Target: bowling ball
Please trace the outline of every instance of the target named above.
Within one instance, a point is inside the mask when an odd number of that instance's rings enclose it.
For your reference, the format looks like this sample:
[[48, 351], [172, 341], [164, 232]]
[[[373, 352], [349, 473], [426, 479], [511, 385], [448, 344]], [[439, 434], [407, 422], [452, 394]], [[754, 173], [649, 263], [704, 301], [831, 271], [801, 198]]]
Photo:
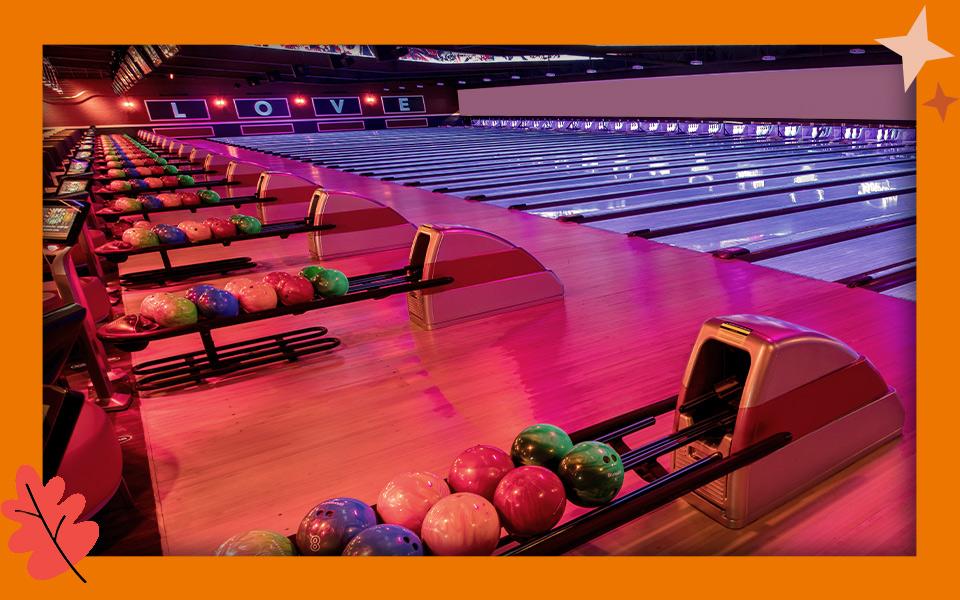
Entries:
[[134, 177], [138, 174], [134, 168], [130, 167], [129, 168], [125, 168], [124, 171], [125, 177]]
[[312, 284], [304, 278], [299, 276], [292, 276], [280, 282], [276, 291], [280, 302], [287, 306], [300, 304], [310, 302], [314, 300], [314, 289]]
[[[151, 175], [151, 170], [147, 167], [141, 166], [137, 166], [135, 169], [138, 175], [146, 177]], [[138, 164], [138, 161], [134, 161], [134, 164]]]
[[158, 196], [154, 195], [145, 195], [140, 197], [140, 200], [144, 208], [152, 210], [158, 209], [164, 207], [162, 200]]
[[233, 216], [230, 221], [233, 221], [240, 233], [250, 235], [260, 233], [262, 229], [262, 224], [257, 218], [245, 215], [240, 215], [238, 219], [234, 220]]
[[219, 203], [221, 199], [220, 195], [214, 190], [204, 189], [206, 190], [200, 190], [197, 195], [202, 203], [207, 204], [212, 204]]
[[167, 165], [162, 168], [162, 173], [169, 175], [176, 175], [179, 171], [177, 167], [173, 165]]
[[619, 455], [613, 448], [606, 444], [594, 441], [580, 442], [572, 448], [561, 461], [557, 472], [566, 490], [567, 498], [577, 506], [590, 507], [602, 505], [615, 498], [622, 486], [624, 478], [624, 468]]
[[148, 177], [144, 180], [149, 188], [154, 189], [163, 187], [163, 183], [161, 179], [157, 177]]
[[206, 291], [211, 290], [217, 290], [215, 286], [207, 284], [198, 284], [187, 289], [185, 293], [185, 297], [192, 302], [196, 304], [199, 300], [201, 294]]
[[189, 241], [194, 242], [206, 241], [212, 238], [212, 233], [209, 227], [200, 222], [189, 220], [180, 223], [176, 226], [185, 233]]
[[137, 220], [132, 223], [132, 227], [143, 229], [147, 229], [152, 230], [154, 225], [152, 222], [145, 220]]
[[115, 192], [130, 191], [132, 188], [131, 184], [127, 181], [123, 180], [114, 180], [109, 183], [107, 187], [111, 191]]
[[287, 279], [295, 276], [283, 271], [278, 271], [269, 273], [263, 277], [261, 281], [272, 286], [275, 290], [279, 291], [280, 284]]
[[237, 233], [236, 226], [232, 223], [223, 219], [214, 217], [203, 220], [203, 224], [209, 227], [214, 238], [221, 239], [236, 237]]
[[160, 166], [150, 166], [150, 172], [152, 176], [156, 176], [158, 177], [163, 175], [164, 173], [164, 168]]
[[245, 312], [251, 313], [274, 309], [278, 303], [278, 298], [277, 293], [271, 285], [260, 282], [255, 282], [250, 285], [241, 289], [238, 296], [241, 308]]
[[117, 198], [113, 203], [113, 208], [118, 211], [125, 212], [138, 210], [142, 210], [143, 206], [142, 202], [137, 199], [125, 197]]
[[333, 498], [320, 503], [309, 511], [300, 523], [296, 537], [297, 546], [303, 555], [340, 555], [348, 543], [360, 532], [377, 524], [376, 515], [371, 507], [359, 500], [351, 498]]
[[165, 175], [160, 178], [163, 182], [165, 187], [176, 187], [180, 184], [177, 176], [171, 175]]
[[126, 173], [120, 169], [116, 168], [109, 168], [106, 174], [108, 178], [126, 178]]
[[178, 180], [180, 185], [185, 186], [191, 186], [195, 184], [195, 181], [193, 177], [189, 175], [181, 175], [176, 176]]
[[147, 295], [141, 302], [139, 313], [144, 316], [153, 320], [156, 320], [156, 315], [160, 304], [168, 300], [173, 300], [174, 296], [170, 293], [162, 292]]
[[157, 246], [161, 243], [156, 233], [151, 230], [134, 226], [123, 232], [121, 239], [135, 248], [143, 248]]
[[158, 156], [155, 159], [158, 165], [165, 166], [168, 164], [168, 161], [164, 158]]
[[181, 199], [183, 206], [197, 206], [201, 204], [201, 200], [195, 192], [176, 192], [177, 196]]
[[235, 535], [229, 538], [219, 546], [215, 553], [216, 556], [292, 556], [296, 555], [296, 550], [290, 540], [285, 536], [276, 532], [264, 530], [254, 530]]
[[206, 290], [201, 293], [197, 302], [197, 307], [202, 315], [209, 318], [229, 318], [238, 316], [240, 311], [240, 307], [238, 298], [228, 291], [215, 288], [211, 290]]
[[430, 472], [421, 471], [403, 473], [390, 480], [379, 494], [377, 502], [377, 511], [384, 523], [402, 525], [419, 535], [424, 518], [433, 505], [441, 499], [450, 495], [450, 490], [442, 478]]
[[349, 286], [349, 282], [346, 276], [340, 271], [332, 269], [325, 269], [313, 283], [316, 290], [321, 296], [326, 297], [342, 296], [347, 293]]
[[165, 224], [158, 224], [152, 229], [159, 239], [160, 243], [165, 244], [183, 244], [189, 242], [185, 232], [174, 226]]
[[174, 208], [182, 206], [182, 200], [178, 194], [174, 193], [167, 192], [158, 194], [157, 197], [162, 203], [163, 207], [170, 208]]
[[511, 455], [516, 466], [529, 465], [543, 466], [555, 471], [561, 459], [573, 446], [571, 439], [563, 430], [555, 426], [547, 424], [538, 424], [526, 428], [520, 432], [513, 442], [511, 449]]
[[182, 297], [172, 297], [161, 300], [156, 309], [154, 320], [164, 327], [176, 327], [188, 325], [196, 323], [198, 316], [197, 308], [195, 304], [187, 299]]
[[507, 473], [498, 484], [492, 502], [500, 514], [504, 527], [508, 532], [521, 536], [537, 535], [548, 531], [559, 522], [566, 506], [565, 488], [558, 476], [546, 468], [538, 466], [521, 466]]
[[247, 278], [235, 278], [226, 283], [224, 287], [225, 290], [235, 295], [239, 296], [241, 290], [254, 284], [254, 280]]
[[320, 266], [308, 266], [303, 268], [299, 271], [299, 275], [307, 279], [313, 283], [325, 269]]
[[388, 524], [382, 524], [371, 527], [360, 532], [348, 543], [343, 552], [343, 556], [423, 556], [423, 545], [419, 537], [408, 529], [401, 526]]
[[514, 468], [510, 455], [498, 448], [486, 445], [477, 445], [466, 450], [456, 457], [449, 471], [447, 479], [451, 488], [456, 492], [471, 492], [491, 500], [499, 482], [507, 472]]
[[119, 170], [122, 165], [121, 161], [109, 161], [105, 164], [108, 169], [108, 176], [114, 176], [109, 174], [109, 170]]
[[421, 537], [433, 554], [444, 556], [468, 556], [489, 555], [495, 550], [499, 540], [501, 527], [495, 507], [486, 499], [478, 495], [470, 493], [455, 493], [438, 501], [429, 511], [423, 521]]

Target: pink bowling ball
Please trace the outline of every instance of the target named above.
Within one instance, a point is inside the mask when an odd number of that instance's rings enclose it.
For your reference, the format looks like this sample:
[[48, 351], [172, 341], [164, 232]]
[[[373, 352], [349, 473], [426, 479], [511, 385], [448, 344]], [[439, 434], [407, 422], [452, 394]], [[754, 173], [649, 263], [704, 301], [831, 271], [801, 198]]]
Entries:
[[189, 240], [192, 242], [206, 241], [212, 238], [212, 233], [209, 227], [201, 222], [188, 220], [182, 222], [177, 225], [179, 229], [183, 230]]
[[253, 279], [245, 278], [235, 278], [225, 284], [224, 289], [234, 295], [239, 296], [241, 289], [248, 287], [254, 283]]
[[429, 472], [422, 471], [404, 473], [396, 476], [383, 488], [378, 497], [376, 509], [384, 523], [400, 525], [419, 535], [422, 523], [429, 510], [440, 500], [450, 495], [450, 491], [446, 483], [441, 477]]
[[431, 508], [424, 519], [420, 536], [434, 555], [467, 556], [489, 555], [495, 550], [499, 540], [501, 528], [497, 511], [491, 503], [479, 495], [468, 493], [456, 493], [442, 499]]
[[541, 534], [553, 528], [560, 520], [566, 506], [566, 496], [562, 481], [555, 473], [541, 466], [521, 466], [506, 474], [498, 484], [493, 498], [493, 502], [502, 519], [504, 528], [510, 533], [525, 536]]
[[469, 492], [477, 494], [491, 501], [497, 485], [507, 472], [514, 468], [511, 456], [506, 452], [496, 447], [485, 445], [477, 445], [464, 451], [454, 460], [448, 475], [448, 481], [454, 492]]
[[256, 282], [251, 285], [241, 289], [238, 295], [239, 302], [242, 310], [249, 313], [275, 309], [278, 303], [278, 299], [277, 294], [273, 287], [268, 284]]

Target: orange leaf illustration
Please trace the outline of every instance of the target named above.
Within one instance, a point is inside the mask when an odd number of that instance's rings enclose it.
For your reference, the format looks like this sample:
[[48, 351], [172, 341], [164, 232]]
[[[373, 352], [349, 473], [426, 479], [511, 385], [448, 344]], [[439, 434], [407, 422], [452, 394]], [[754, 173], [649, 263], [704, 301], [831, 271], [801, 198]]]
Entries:
[[31, 576], [38, 579], [48, 579], [71, 569], [83, 583], [87, 583], [73, 565], [89, 553], [98, 537], [99, 529], [97, 524], [90, 521], [75, 523], [85, 505], [85, 498], [80, 494], [73, 494], [61, 502], [66, 485], [61, 477], [54, 477], [44, 486], [38, 474], [32, 467], [24, 465], [17, 471], [16, 482], [19, 498], [2, 503], [2, 514], [23, 525], [11, 535], [8, 546], [12, 552], [32, 552], [27, 564], [27, 569]]

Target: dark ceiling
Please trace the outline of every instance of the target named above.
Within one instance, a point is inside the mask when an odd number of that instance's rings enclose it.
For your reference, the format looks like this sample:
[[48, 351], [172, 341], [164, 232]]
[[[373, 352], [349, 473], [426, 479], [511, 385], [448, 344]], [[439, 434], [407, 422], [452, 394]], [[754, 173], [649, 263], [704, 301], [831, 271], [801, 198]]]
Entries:
[[[146, 77], [205, 78], [225, 78], [241, 85], [254, 85], [271, 81], [329, 84], [357, 82], [398, 83], [442, 83], [455, 87], [472, 87], [624, 77], [645, 77], [716, 72], [886, 64], [899, 63], [899, 56], [880, 46], [651, 46], [418, 46], [459, 52], [500, 55], [528, 55], [559, 54], [589, 56], [596, 59], [575, 61], [443, 64], [402, 61], [392, 57], [403, 53], [403, 46], [375, 46], [378, 58], [357, 58], [271, 48], [240, 46], [193, 45], [181, 46], [178, 54], [167, 60]], [[55, 68], [60, 79], [94, 78], [111, 79], [128, 46], [82, 46], [44, 46], [44, 55]]]

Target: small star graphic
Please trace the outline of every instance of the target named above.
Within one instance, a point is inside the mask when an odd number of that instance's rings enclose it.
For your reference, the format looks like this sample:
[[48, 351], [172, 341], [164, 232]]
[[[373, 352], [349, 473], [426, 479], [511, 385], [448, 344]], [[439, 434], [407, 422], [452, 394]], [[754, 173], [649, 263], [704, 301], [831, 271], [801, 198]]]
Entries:
[[876, 39], [876, 41], [902, 56], [904, 90], [906, 91], [914, 81], [925, 62], [939, 59], [952, 57], [952, 54], [929, 41], [927, 34], [927, 26], [926, 11], [925, 6], [906, 35], [894, 37]]
[[930, 100], [924, 103], [924, 106], [929, 106], [935, 108], [938, 112], [942, 121], [945, 121], [947, 110], [950, 104], [958, 100], [958, 98], [948, 96], [944, 93], [940, 84], [938, 82], [935, 96]]

